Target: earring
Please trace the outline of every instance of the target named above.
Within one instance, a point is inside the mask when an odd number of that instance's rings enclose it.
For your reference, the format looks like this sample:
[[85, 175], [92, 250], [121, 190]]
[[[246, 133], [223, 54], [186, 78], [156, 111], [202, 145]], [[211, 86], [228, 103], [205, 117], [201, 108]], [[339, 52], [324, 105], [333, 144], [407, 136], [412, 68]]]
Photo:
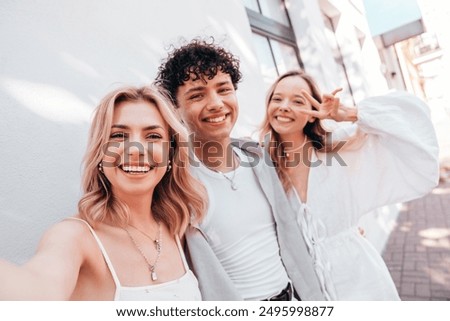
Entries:
[[98, 167], [99, 171], [103, 173], [104, 172], [103, 169], [103, 164], [101, 161], [98, 165]]
[[172, 167], [171, 164], [171, 160], [168, 160], [167, 172], [169, 172], [170, 171]]

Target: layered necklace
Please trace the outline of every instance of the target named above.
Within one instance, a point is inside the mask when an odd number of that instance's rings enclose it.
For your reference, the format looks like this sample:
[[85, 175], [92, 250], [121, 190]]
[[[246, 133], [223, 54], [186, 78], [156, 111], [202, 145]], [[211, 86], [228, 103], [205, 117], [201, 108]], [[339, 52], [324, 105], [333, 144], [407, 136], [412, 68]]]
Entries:
[[[229, 181], [231, 189], [235, 192], [238, 188], [236, 182], [234, 181], [237, 169], [239, 167], [240, 161], [240, 157], [233, 151], [232, 150], [233, 155], [232, 162], [233, 174], [231, 178], [228, 176], [223, 172], [222, 171], [211, 168], [214, 171], [222, 175], [225, 179]], [[237, 157], [237, 161], [236, 159]]]
[[162, 223], [158, 222], [158, 234], [154, 239], [147, 234], [132, 225], [127, 225], [133, 228], [148, 238], [154, 243], [156, 251], [156, 256], [154, 260], [153, 265], [150, 261], [145, 254], [141, 247], [136, 241], [133, 237], [128, 228], [122, 228], [126, 232], [133, 244], [145, 261], [149, 269], [151, 276], [152, 281], [156, 281], [158, 278], [156, 271], [156, 267], [161, 254], [162, 248], [161, 228], [161, 224]]

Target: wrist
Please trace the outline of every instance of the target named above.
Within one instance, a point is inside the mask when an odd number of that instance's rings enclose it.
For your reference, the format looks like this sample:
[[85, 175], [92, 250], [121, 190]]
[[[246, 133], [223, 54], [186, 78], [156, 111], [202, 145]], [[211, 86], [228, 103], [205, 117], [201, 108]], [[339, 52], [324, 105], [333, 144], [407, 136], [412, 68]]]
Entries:
[[358, 120], [358, 109], [356, 108], [348, 108], [347, 111], [346, 120], [349, 121], [354, 122]]

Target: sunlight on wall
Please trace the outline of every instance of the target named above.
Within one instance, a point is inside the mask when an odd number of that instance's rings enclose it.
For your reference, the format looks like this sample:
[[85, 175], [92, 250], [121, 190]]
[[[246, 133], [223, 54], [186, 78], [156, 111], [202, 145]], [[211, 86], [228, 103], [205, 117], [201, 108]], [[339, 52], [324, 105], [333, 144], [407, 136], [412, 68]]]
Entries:
[[63, 61], [64, 62], [66, 63], [76, 71], [84, 75], [94, 79], [100, 79], [101, 77], [100, 75], [91, 65], [84, 61], [67, 52], [61, 52], [60, 54]]
[[2, 78], [0, 81], [0, 86], [16, 100], [35, 114], [50, 121], [76, 124], [89, 123], [92, 110], [89, 105], [70, 92], [63, 88], [45, 84], [10, 78]]

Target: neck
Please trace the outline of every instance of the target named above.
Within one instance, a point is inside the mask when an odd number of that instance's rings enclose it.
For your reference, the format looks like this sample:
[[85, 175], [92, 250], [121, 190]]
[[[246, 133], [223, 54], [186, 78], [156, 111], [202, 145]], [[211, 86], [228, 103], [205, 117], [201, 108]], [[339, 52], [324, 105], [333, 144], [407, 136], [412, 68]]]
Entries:
[[229, 172], [237, 167], [234, 153], [232, 149], [231, 143], [231, 139], [228, 137], [220, 141], [207, 141], [197, 140], [194, 149], [196, 155], [201, 162], [207, 167], [217, 171], [225, 172]]
[[280, 143], [282, 143], [285, 152], [293, 151], [298, 150], [304, 147], [308, 141], [309, 141], [307, 136], [303, 133], [297, 133], [293, 134], [285, 135], [281, 136], [280, 134], [280, 139], [281, 139]]
[[301, 161], [301, 163], [305, 163], [305, 161], [310, 159], [310, 155], [311, 143], [307, 136], [303, 133], [296, 133], [298, 134], [287, 135], [281, 136], [281, 143], [283, 147], [283, 151], [287, 161], [291, 162], [294, 161]]
[[145, 195], [139, 195], [141, 194], [130, 196], [128, 194], [126, 198], [121, 198], [124, 203], [128, 206], [129, 213], [130, 215], [130, 219], [128, 223], [137, 227], [142, 226], [146, 226], [153, 225], [155, 222], [152, 211], [151, 212], [152, 198], [153, 192]]

